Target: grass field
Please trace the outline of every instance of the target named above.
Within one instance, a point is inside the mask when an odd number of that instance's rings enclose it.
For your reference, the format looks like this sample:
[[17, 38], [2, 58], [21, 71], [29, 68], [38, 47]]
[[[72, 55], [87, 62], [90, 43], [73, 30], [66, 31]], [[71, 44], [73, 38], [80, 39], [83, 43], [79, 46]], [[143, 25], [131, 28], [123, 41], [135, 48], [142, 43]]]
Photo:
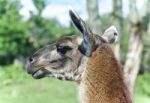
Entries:
[[[33, 80], [30, 78], [27, 80], [23, 81], [19, 83], [9, 83], [2, 86], [0, 86], [0, 103], [79, 103], [77, 95], [77, 88], [75, 83], [71, 82], [64, 82], [57, 80], [51, 79]], [[141, 94], [136, 94], [135, 98], [136, 102], [134, 103], [150, 103], [150, 98]]]
[[14, 83], [8, 83], [7, 85], [3, 86], [0, 87], [0, 103], [78, 103], [77, 97], [76, 97], [77, 95], [75, 91], [77, 91], [76, 88], [75, 83], [71, 82], [64, 82], [56, 80], [52, 80], [45, 79], [37, 81], [38, 80], [32, 80], [30, 77], [29, 79], [22, 82], [13, 84]]
[[[0, 103], [79, 103], [78, 97], [76, 84], [73, 82], [60, 81], [58, 80], [46, 78], [45, 79], [37, 80], [34, 79], [20, 70], [19, 67], [18, 66], [14, 66], [15, 70], [9, 69], [10, 67], [4, 69], [3, 71], [0, 67]], [[150, 83], [148, 82], [145, 83], [145, 80], [150, 81], [149, 74], [145, 76], [146, 77], [140, 76], [138, 77], [135, 96], [135, 103], [150, 103], [149, 87]], [[144, 79], [144, 84], [143, 82]]]

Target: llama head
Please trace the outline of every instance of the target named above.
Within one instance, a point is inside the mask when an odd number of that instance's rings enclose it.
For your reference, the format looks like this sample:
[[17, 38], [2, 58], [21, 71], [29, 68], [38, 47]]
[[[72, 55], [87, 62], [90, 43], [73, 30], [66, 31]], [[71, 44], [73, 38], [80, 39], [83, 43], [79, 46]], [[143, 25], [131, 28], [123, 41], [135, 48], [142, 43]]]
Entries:
[[107, 29], [106, 30], [102, 36], [97, 35], [92, 33], [91, 29], [87, 26], [83, 20], [72, 11], [70, 9], [69, 13], [72, 21], [76, 27], [81, 33], [81, 35], [79, 36], [68, 36], [61, 38], [54, 43], [50, 45], [48, 45], [42, 48], [37, 51], [28, 59], [27, 68], [27, 72], [33, 76], [33, 78], [38, 79], [46, 77], [54, 77], [58, 79], [65, 80], [71, 80], [76, 81], [80, 79], [80, 77], [86, 66], [86, 62], [90, 56], [91, 56], [93, 51], [97, 49], [96, 48], [100, 46], [104, 43], [111, 43], [115, 42], [118, 35], [118, 32], [117, 32], [115, 27], [113, 26]]

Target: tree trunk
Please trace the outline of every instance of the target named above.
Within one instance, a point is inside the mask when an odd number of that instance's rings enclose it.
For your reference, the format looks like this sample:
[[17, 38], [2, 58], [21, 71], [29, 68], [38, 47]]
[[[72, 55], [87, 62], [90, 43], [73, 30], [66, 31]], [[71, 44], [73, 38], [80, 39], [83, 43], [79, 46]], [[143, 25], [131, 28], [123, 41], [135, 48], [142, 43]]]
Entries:
[[140, 28], [138, 27], [132, 27], [131, 33], [130, 36], [129, 45], [129, 49], [127, 54], [127, 58], [124, 66], [125, 77], [127, 81], [129, 89], [132, 95], [133, 95], [134, 91], [134, 86], [137, 75], [140, 67], [141, 57], [142, 52], [143, 48], [142, 37], [143, 34], [140, 30], [139, 32]]
[[89, 17], [89, 23], [91, 27], [93, 32], [99, 34], [101, 34], [101, 23], [99, 14], [98, 9], [98, 0], [87, 0], [87, 9]]
[[[141, 57], [143, 49], [143, 37], [146, 32], [149, 20], [149, 17], [146, 17], [149, 15], [149, 11], [147, 10], [145, 10], [144, 16], [143, 13], [141, 17], [140, 13], [137, 13], [136, 4], [136, 0], [130, 0], [130, 20], [131, 26], [130, 33], [131, 31], [129, 42], [127, 57], [124, 67], [125, 76], [129, 87], [129, 89], [132, 95], [133, 95], [134, 91], [134, 87], [136, 78], [139, 71], [141, 61]], [[147, 1], [149, 0], [145, 0], [145, 4], [149, 3]], [[144, 4], [143, 10], [146, 6]]]
[[120, 46], [122, 43], [121, 44], [122, 38], [122, 32], [121, 32], [123, 27], [123, 23], [122, 10], [122, 0], [113, 0], [113, 25], [115, 25], [120, 35], [119, 36], [118, 41], [115, 45], [114, 52], [117, 59], [118, 57], [118, 60], [121, 60], [121, 55], [120, 54], [121, 50]]

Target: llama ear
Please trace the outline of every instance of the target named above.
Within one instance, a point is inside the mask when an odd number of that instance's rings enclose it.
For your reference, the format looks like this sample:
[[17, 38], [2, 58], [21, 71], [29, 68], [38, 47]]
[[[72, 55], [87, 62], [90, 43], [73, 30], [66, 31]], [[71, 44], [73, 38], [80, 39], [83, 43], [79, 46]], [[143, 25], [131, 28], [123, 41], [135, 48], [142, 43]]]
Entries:
[[78, 30], [82, 33], [83, 33], [86, 27], [86, 26], [83, 20], [79, 17], [77, 13], [74, 12], [76, 11], [69, 10], [69, 14], [72, 21]]
[[94, 38], [95, 38], [91, 30], [90, 29], [85, 23], [76, 13], [71, 10], [69, 12], [71, 19], [74, 24], [78, 29], [81, 33], [82, 35], [83, 40], [80, 46], [79, 47], [80, 52], [85, 55], [89, 57], [90, 56], [91, 56], [93, 49], [94, 51], [95, 45], [96, 43], [94, 42], [96, 42]]
[[119, 35], [117, 30], [115, 26], [110, 26], [109, 28], [105, 30], [104, 35], [103, 33], [102, 38], [104, 38], [107, 42], [111, 44], [112, 43], [116, 42], [118, 38], [118, 34]]

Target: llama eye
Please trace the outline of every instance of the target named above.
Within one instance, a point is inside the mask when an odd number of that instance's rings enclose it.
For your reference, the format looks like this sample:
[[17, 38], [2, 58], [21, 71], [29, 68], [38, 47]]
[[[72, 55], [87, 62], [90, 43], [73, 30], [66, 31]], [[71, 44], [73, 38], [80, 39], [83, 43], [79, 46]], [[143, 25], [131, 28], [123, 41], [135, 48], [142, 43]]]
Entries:
[[57, 49], [58, 52], [62, 54], [64, 54], [68, 51], [72, 49], [73, 48], [71, 48], [68, 46], [58, 46]]

